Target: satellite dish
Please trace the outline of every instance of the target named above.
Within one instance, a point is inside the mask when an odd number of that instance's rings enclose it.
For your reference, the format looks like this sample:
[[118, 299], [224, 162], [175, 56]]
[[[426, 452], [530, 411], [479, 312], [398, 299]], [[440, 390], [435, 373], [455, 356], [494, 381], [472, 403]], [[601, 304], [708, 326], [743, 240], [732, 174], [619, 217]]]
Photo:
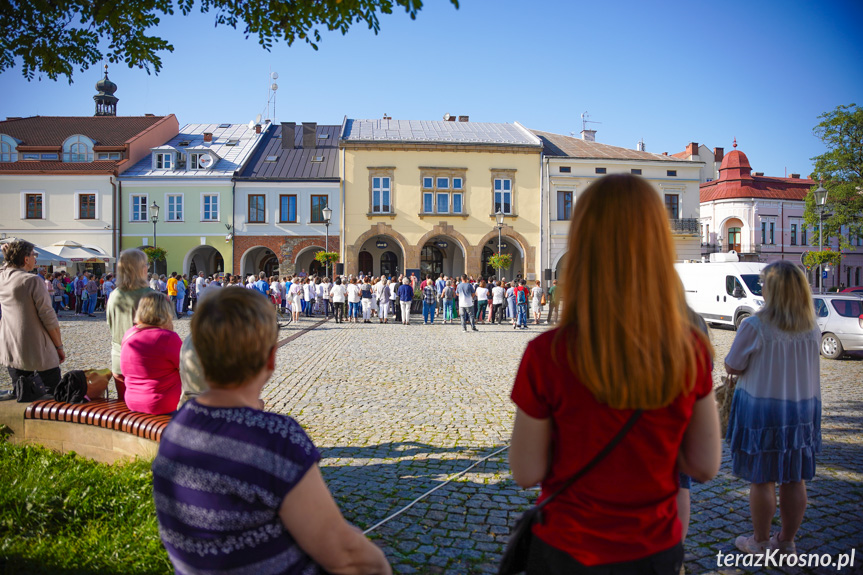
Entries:
[[274, 72], [271, 74], [271, 78], [274, 80], [275, 80], [279, 78], [279, 76], [277, 72]]
[[199, 166], [203, 168], [207, 169], [213, 166], [213, 158], [210, 154], [200, 155], [198, 162]]
[[445, 115], [444, 113], [443, 120], [445, 121], [449, 121], [451, 117], [452, 116], [448, 113], [446, 113]]
[[248, 125], [249, 130], [253, 130], [255, 126], [255, 122], [254, 121], [250, 121]]
[[262, 116], [261, 114], [256, 115], [255, 124], [259, 124], [261, 122]]
[[278, 85], [277, 83], [273, 83], [271, 86], [271, 90], [273, 91], [277, 91], [278, 89]]

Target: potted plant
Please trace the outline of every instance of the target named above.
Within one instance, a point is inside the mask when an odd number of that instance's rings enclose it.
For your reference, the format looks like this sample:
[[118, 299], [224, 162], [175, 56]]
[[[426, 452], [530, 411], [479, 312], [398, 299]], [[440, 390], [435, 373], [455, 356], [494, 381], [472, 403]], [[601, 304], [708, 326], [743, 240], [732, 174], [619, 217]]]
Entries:
[[141, 249], [147, 255], [148, 259], [148, 266], [153, 266], [153, 262], [160, 262], [166, 260], [167, 252], [165, 249], [157, 246], [148, 246]]

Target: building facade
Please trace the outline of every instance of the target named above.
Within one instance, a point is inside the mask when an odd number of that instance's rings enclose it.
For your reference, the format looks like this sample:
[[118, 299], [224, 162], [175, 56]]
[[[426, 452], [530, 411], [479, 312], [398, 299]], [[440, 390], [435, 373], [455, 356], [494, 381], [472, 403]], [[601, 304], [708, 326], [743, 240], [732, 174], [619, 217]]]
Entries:
[[[701, 229], [704, 254], [734, 250], [742, 259], [767, 263], [782, 259], [790, 260], [802, 267], [802, 256], [809, 251], [818, 251], [818, 241], [813, 241], [813, 231], [804, 221], [805, 199], [816, 184], [813, 180], [792, 173], [789, 177], [769, 177], [760, 172], [753, 172], [747, 156], [741, 151], [735, 149], [723, 158], [718, 179], [701, 185]], [[831, 269], [824, 281], [824, 288], [845, 286], [849, 287], [863, 285], [863, 247], [845, 254], [840, 269]], [[805, 270], [813, 287], [819, 287], [820, 279], [816, 270]], [[837, 237], [824, 240], [823, 249], [839, 250]], [[853, 247], [863, 246], [863, 238], [853, 237], [848, 239]]]
[[[519, 124], [476, 123], [463, 116], [457, 121], [345, 120], [339, 144], [343, 154], [342, 181], [342, 257], [346, 273], [440, 275], [495, 275], [487, 259], [498, 250], [499, 231], [504, 252], [513, 255], [512, 267], [501, 272], [506, 277], [538, 278], [541, 212], [540, 173], [542, 145], [539, 138]], [[504, 213], [504, 223], [498, 231], [495, 213]]]
[[[283, 123], [269, 129], [243, 172], [236, 178], [233, 269], [245, 276], [263, 271], [268, 275], [285, 275], [303, 272], [323, 274], [324, 268], [314, 259], [315, 253], [326, 250], [340, 252], [341, 192], [339, 176], [339, 152], [338, 141], [342, 125], [328, 125]], [[328, 226], [324, 216], [326, 206], [333, 210]]]
[[538, 131], [532, 132], [541, 139], [543, 146], [543, 213], [544, 217], [541, 266], [551, 272], [545, 276], [559, 277], [566, 254], [571, 214], [580, 194], [595, 180], [609, 174], [619, 173], [636, 174], [646, 179], [657, 191], [667, 207], [678, 261], [700, 258], [699, 218], [699, 176], [704, 164], [701, 162], [612, 146], [596, 142], [594, 130], [585, 130], [579, 138]]
[[[176, 136], [149, 149], [146, 157], [124, 173], [120, 180], [122, 235], [122, 249], [156, 245], [168, 251], [163, 268], [155, 268], [162, 273], [174, 272], [193, 274], [203, 270], [206, 274], [233, 272], [234, 179], [244, 168], [262, 137], [272, 126], [227, 124], [191, 124], [184, 126]], [[160, 209], [155, 229], [150, 217], [150, 207], [155, 203]]]

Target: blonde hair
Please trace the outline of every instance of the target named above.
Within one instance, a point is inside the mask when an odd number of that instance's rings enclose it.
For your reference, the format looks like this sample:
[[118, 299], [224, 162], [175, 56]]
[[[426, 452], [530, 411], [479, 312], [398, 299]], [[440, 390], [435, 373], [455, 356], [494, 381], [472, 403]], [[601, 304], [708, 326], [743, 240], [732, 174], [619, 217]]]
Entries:
[[142, 296], [138, 302], [134, 320], [136, 324], [142, 324], [161, 327], [167, 325], [171, 320], [175, 312], [171, 302], [162, 294], [158, 292], [148, 292]]
[[675, 251], [665, 208], [656, 190], [644, 179], [629, 175], [610, 175], [591, 184], [575, 203], [569, 232], [567, 257], [560, 284], [555, 294], [563, 303], [561, 328], [555, 339], [566, 337], [568, 363], [597, 401], [616, 409], [654, 409], [666, 406], [682, 393], [691, 392], [699, 368], [709, 365], [713, 350], [707, 337], [695, 327], [690, 317], [681, 282], [673, 266]]
[[268, 300], [255, 291], [244, 289], [230, 290], [222, 289], [198, 302], [191, 324], [192, 339], [208, 383], [213, 388], [233, 388], [240, 387], [261, 371], [265, 366], [271, 351], [276, 344], [278, 333], [278, 324], [275, 310]]
[[770, 264], [762, 270], [761, 276], [762, 288], [765, 304], [756, 314], [762, 319], [783, 331], [794, 332], [801, 332], [810, 330], [815, 327], [815, 314], [813, 301], [807, 280], [802, 270], [792, 263], [786, 260], [781, 260]]
[[147, 256], [144, 252], [138, 249], [128, 249], [121, 252], [117, 261], [117, 289], [123, 291], [130, 291], [143, 288], [148, 287]]

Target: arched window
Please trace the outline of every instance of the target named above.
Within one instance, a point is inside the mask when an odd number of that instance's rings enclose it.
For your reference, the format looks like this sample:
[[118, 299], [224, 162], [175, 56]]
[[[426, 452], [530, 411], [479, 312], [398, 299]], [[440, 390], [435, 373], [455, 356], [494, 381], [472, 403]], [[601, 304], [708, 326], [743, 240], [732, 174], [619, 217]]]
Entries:
[[13, 162], [17, 161], [17, 142], [11, 137], [5, 134], [0, 134], [0, 162]]
[[427, 244], [421, 251], [420, 272], [421, 278], [431, 274], [434, 278], [443, 273], [443, 254], [440, 249], [435, 246]]
[[63, 145], [63, 162], [93, 162], [93, 148], [94, 142], [86, 136], [78, 134], [67, 138]]
[[384, 275], [388, 277], [397, 275], [398, 271], [398, 260], [396, 254], [391, 251], [386, 251], [381, 256], [381, 275]]

